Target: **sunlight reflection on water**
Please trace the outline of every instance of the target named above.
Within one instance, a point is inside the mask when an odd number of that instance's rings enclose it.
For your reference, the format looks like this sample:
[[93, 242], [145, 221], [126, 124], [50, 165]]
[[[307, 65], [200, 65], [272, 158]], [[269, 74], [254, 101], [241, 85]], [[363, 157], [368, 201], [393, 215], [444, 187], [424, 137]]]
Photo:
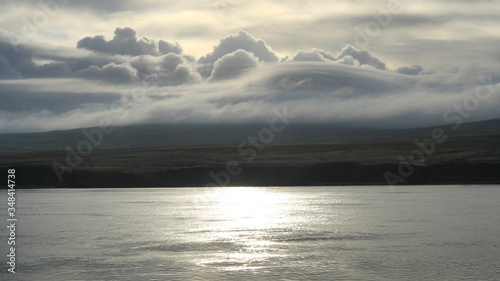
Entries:
[[[498, 223], [500, 186], [447, 186], [401, 187], [401, 192], [388, 192], [387, 186], [353, 187], [309, 187], [241, 187], [217, 188], [209, 200], [203, 188], [113, 189], [74, 189], [18, 190], [20, 216], [19, 241], [19, 280], [289, 280], [458, 280], [462, 279], [497, 280], [500, 273], [498, 250], [500, 227]], [[0, 266], [0, 280], [6, 272], [5, 264]], [[6, 253], [7, 243], [0, 243], [0, 249]], [[0, 195], [0, 200], [6, 200], [5, 193]]]
[[285, 251], [274, 247], [276, 242], [270, 240], [269, 231], [278, 227], [290, 219], [287, 214], [286, 205], [280, 204], [287, 199], [287, 195], [283, 193], [273, 192], [263, 189], [248, 187], [234, 187], [232, 188], [220, 188], [217, 192], [217, 196], [213, 197], [209, 204], [211, 212], [204, 213], [204, 219], [210, 221], [218, 221], [202, 230], [212, 233], [212, 238], [216, 241], [227, 241], [240, 246], [238, 250], [233, 252], [223, 251], [212, 256], [195, 261], [198, 265], [215, 267], [220, 270], [227, 270], [234, 271], [243, 270], [247, 271], [265, 268], [265, 264], [269, 259], [286, 256]]

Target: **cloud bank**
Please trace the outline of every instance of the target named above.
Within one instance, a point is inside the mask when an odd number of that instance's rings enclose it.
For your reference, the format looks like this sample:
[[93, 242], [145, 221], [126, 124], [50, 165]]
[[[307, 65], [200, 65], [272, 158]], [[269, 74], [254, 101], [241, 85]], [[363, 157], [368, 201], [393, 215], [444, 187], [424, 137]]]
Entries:
[[368, 50], [346, 45], [335, 53], [316, 48], [299, 50], [280, 58], [265, 41], [243, 31], [222, 38], [211, 52], [199, 58], [184, 53], [180, 44], [156, 39], [138, 38], [135, 30], [126, 27], [116, 29], [111, 40], [102, 35], [87, 36], [80, 39], [74, 48], [29, 44], [12, 45], [6, 36], [0, 36], [0, 133], [40, 131], [96, 126], [105, 118], [111, 119], [115, 125], [150, 123], [222, 123], [263, 122], [273, 114], [273, 109], [286, 107], [297, 123], [326, 122], [371, 127], [404, 128], [446, 124], [446, 112], [460, 114], [459, 109], [468, 114], [469, 121], [499, 118], [500, 67], [494, 63], [470, 63], [457, 68], [425, 69], [420, 65], [400, 66], [392, 69]]
[[150, 55], [157, 56], [170, 53], [181, 54], [182, 50], [181, 46], [177, 43], [174, 44], [160, 40], [157, 44], [155, 41], [144, 38], [137, 40], [136, 31], [130, 28], [117, 28], [114, 33], [114, 38], [108, 42], [102, 35], [91, 37], [86, 37], [77, 42], [77, 48], [92, 50], [105, 53], [136, 56], [141, 55]]

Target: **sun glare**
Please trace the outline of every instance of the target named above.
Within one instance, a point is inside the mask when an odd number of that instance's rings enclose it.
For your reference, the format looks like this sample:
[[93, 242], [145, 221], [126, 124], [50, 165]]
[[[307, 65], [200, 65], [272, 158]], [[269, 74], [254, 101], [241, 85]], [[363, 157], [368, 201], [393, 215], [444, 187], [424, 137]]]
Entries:
[[212, 192], [209, 203], [212, 207], [210, 214], [206, 214], [207, 220], [214, 223], [204, 227], [210, 229], [211, 236], [209, 240], [229, 242], [237, 247], [232, 251], [223, 251], [219, 254], [198, 260], [197, 264], [203, 266], [214, 266], [227, 271], [242, 270], [254, 270], [262, 267], [269, 258], [285, 254], [275, 247], [275, 242], [268, 235], [271, 230], [280, 227], [286, 218], [286, 208], [282, 203], [285, 195], [265, 188], [243, 187], [225, 187]]
[[216, 207], [214, 210], [219, 215], [223, 216], [234, 226], [239, 225], [240, 227], [251, 228], [267, 227], [267, 224], [271, 223], [269, 220], [270, 217], [276, 217], [276, 212], [279, 212], [278, 204], [280, 197], [280, 193], [270, 192], [260, 188], [246, 187], [230, 187], [221, 189], [214, 200]]

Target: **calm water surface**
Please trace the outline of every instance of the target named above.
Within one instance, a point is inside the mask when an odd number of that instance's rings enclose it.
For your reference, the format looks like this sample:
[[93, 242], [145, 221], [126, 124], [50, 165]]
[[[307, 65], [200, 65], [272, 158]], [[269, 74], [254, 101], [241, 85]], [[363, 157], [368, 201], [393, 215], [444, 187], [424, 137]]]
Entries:
[[[368, 187], [274, 187], [205, 189], [201, 188], [123, 189], [76, 189], [18, 190], [17, 274], [7, 273], [6, 257], [7, 253], [6, 227], [1, 228], [2, 241], [0, 246], [3, 257], [0, 280], [473, 280], [500, 280], [500, 186], [446, 186], [398, 187], [392, 191], [388, 186]], [[3, 189], [0, 199], [6, 207], [7, 195]]]

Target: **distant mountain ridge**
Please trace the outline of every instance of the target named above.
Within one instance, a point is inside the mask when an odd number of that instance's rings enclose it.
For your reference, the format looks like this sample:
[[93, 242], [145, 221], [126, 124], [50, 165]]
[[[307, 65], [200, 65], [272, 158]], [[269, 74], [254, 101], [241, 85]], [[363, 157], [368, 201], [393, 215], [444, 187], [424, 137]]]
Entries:
[[[156, 124], [134, 125], [116, 127], [110, 134], [103, 134], [103, 141], [93, 149], [116, 149], [133, 148], [197, 146], [216, 145], [239, 144], [250, 136], [256, 136], [261, 129], [269, 126], [264, 123], [262, 124]], [[340, 125], [324, 124], [288, 124], [284, 130], [274, 135], [273, 143], [314, 143], [360, 141], [368, 140], [385, 139], [401, 140], [430, 135], [434, 127], [413, 129], [390, 130], [384, 129], [354, 128]], [[68, 130], [33, 133], [0, 134], [0, 154], [52, 151], [58, 151], [65, 150], [66, 146], [75, 147], [81, 140], [87, 140], [82, 128]], [[500, 119], [479, 122], [465, 123], [457, 130], [451, 133], [462, 135], [493, 135], [500, 134]], [[440, 128], [452, 131], [449, 125]], [[96, 128], [88, 128], [85, 130], [90, 131]]]

